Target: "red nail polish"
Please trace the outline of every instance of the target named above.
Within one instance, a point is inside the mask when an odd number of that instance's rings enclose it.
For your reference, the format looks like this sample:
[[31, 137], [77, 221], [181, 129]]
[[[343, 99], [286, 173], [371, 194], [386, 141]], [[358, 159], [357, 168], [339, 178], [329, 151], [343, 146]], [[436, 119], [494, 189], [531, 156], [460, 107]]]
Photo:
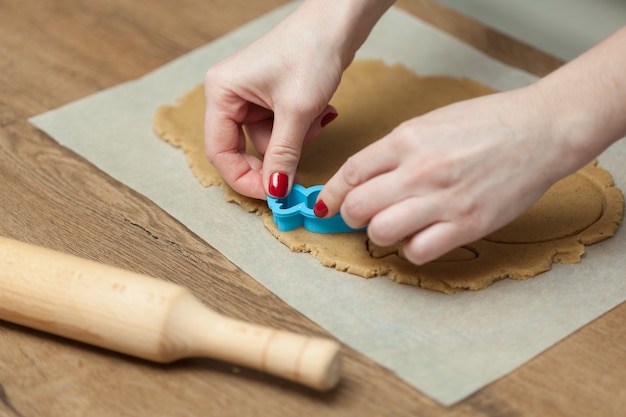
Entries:
[[289, 178], [287, 174], [282, 172], [274, 172], [270, 177], [268, 188], [268, 191], [270, 195], [276, 198], [282, 198], [286, 197], [288, 189], [289, 182]]
[[314, 210], [313, 208], [314, 213], [318, 218], [322, 218], [326, 216], [328, 212], [328, 209], [326, 205], [322, 200], [318, 200], [314, 206]]
[[329, 112], [323, 117], [320, 123], [321, 127], [324, 127], [334, 120], [338, 115], [338, 113], [333, 112]]

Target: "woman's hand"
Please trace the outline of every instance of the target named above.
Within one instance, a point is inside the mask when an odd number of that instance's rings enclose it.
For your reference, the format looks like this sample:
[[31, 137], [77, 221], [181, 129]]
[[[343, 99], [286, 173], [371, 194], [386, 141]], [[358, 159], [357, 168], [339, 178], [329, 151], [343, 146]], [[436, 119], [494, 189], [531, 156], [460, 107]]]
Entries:
[[[205, 148], [208, 159], [235, 190], [242, 194], [261, 199], [269, 194], [275, 197], [285, 197], [291, 188], [303, 143], [314, 138], [325, 125], [337, 116], [336, 110], [328, 104], [338, 85], [343, 71], [348, 65], [378, 19], [393, 2], [389, 0], [317, 0], [305, 2], [272, 30], [241, 51], [210, 69], [205, 76], [206, 107], [205, 124]], [[263, 161], [246, 153], [245, 130], [257, 151], [264, 156]]]
[[[317, 135], [323, 126], [337, 115], [336, 110], [327, 104], [338, 85], [343, 69], [342, 63], [329, 49], [318, 30], [306, 21], [300, 24], [298, 19], [293, 18], [283, 22], [272, 31], [243, 50], [210, 69], [205, 78], [206, 103], [205, 130], [205, 148], [208, 159], [235, 190], [242, 194], [261, 199], [270, 194], [280, 198], [286, 195], [291, 186], [303, 143]], [[257, 152], [264, 156], [264, 162], [246, 153], [245, 129]]]
[[457, 247], [480, 238], [510, 222], [529, 207], [555, 182], [580, 168], [626, 134], [626, 79], [623, 68], [626, 64], [626, 54], [620, 54], [626, 47], [626, 26], [589, 51], [529, 87], [475, 99], [445, 107], [404, 123], [382, 139], [350, 158], [319, 194], [315, 212], [321, 217], [340, 211], [350, 227], [359, 227], [369, 224], [368, 235], [378, 245], [389, 245], [406, 238], [403, 251], [407, 259], [416, 264], [426, 263]]
[[385, 137], [352, 156], [329, 181], [319, 195], [316, 210], [317, 215], [331, 215], [340, 210], [347, 224], [355, 228], [367, 225], [369, 238], [377, 245], [391, 245], [405, 238], [404, 255], [411, 263], [422, 264], [432, 260], [461, 245], [478, 239], [511, 221], [536, 201], [563, 173], [553, 167], [558, 164], [558, 148], [550, 142], [552, 125], [549, 115], [541, 113], [541, 97], [531, 87], [521, 90], [487, 96], [451, 105], [405, 122]]

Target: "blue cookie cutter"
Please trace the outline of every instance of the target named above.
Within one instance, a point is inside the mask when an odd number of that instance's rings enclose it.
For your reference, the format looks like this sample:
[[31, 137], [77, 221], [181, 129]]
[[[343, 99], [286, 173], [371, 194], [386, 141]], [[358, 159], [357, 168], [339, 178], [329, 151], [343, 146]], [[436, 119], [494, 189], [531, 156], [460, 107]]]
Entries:
[[347, 225], [339, 213], [329, 218], [319, 218], [313, 213], [313, 208], [319, 193], [324, 186], [318, 185], [306, 188], [296, 183], [287, 197], [280, 199], [269, 196], [267, 198], [269, 208], [272, 210], [274, 221], [280, 231], [287, 231], [295, 229], [302, 226], [309, 231], [319, 233], [334, 233], [349, 232], [365, 230], [367, 228], [354, 229]]

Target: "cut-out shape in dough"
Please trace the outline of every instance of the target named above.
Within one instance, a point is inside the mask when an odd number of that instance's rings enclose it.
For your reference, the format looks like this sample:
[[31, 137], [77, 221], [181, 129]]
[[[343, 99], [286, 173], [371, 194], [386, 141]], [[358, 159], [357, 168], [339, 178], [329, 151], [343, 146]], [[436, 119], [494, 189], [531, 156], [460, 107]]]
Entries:
[[[302, 228], [284, 232], [279, 231], [265, 202], [241, 196], [229, 187], [205, 158], [203, 140], [204, 95], [201, 85], [180, 99], [176, 105], [158, 108], [154, 121], [154, 128], [157, 134], [186, 153], [191, 169], [204, 186], [218, 185], [223, 188], [225, 200], [239, 203], [245, 210], [259, 214], [266, 228], [293, 251], [310, 253], [326, 266], [365, 277], [385, 276], [398, 282], [449, 293], [465, 289], [479, 290], [503, 278], [526, 279], [548, 270], [554, 262], [567, 263], [579, 262], [586, 246], [614, 235], [622, 219], [624, 201], [621, 191], [614, 186], [611, 175], [594, 162], [554, 185], [536, 204], [514, 221], [482, 239], [452, 251], [437, 260], [421, 266], [413, 265], [403, 258], [400, 244], [387, 248], [377, 247], [368, 241], [366, 232], [327, 234], [311, 233]], [[341, 84], [331, 102], [339, 109], [340, 117], [325, 128], [318, 138], [304, 147], [298, 169], [299, 182], [305, 187], [325, 183], [350, 155], [383, 136], [401, 122], [445, 105], [493, 92], [494, 91], [470, 80], [447, 77], [419, 77], [402, 66], [388, 66], [379, 61], [355, 61], [344, 74]]]

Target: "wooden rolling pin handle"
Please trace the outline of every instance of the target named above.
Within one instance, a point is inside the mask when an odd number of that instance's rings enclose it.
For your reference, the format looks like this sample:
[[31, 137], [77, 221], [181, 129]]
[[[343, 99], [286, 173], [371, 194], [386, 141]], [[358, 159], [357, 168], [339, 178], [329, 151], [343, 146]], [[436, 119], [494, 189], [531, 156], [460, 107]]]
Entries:
[[341, 356], [339, 344], [335, 341], [304, 336], [259, 326], [225, 317], [206, 307], [185, 288], [170, 283], [84, 259], [0, 237], [0, 319], [145, 359], [161, 362], [169, 362], [190, 356], [208, 356], [264, 371], [321, 390], [331, 389], [339, 381]]
[[[336, 341], [297, 334], [261, 326], [225, 317], [207, 308], [188, 292], [176, 304], [169, 315], [166, 332], [174, 349], [166, 349], [161, 361], [171, 361], [181, 357], [206, 356], [242, 365], [276, 375], [308, 386], [323, 391], [333, 388], [339, 380], [341, 363], [340, 345]], [[210, 319], [210, 315], [217, 316]]]

